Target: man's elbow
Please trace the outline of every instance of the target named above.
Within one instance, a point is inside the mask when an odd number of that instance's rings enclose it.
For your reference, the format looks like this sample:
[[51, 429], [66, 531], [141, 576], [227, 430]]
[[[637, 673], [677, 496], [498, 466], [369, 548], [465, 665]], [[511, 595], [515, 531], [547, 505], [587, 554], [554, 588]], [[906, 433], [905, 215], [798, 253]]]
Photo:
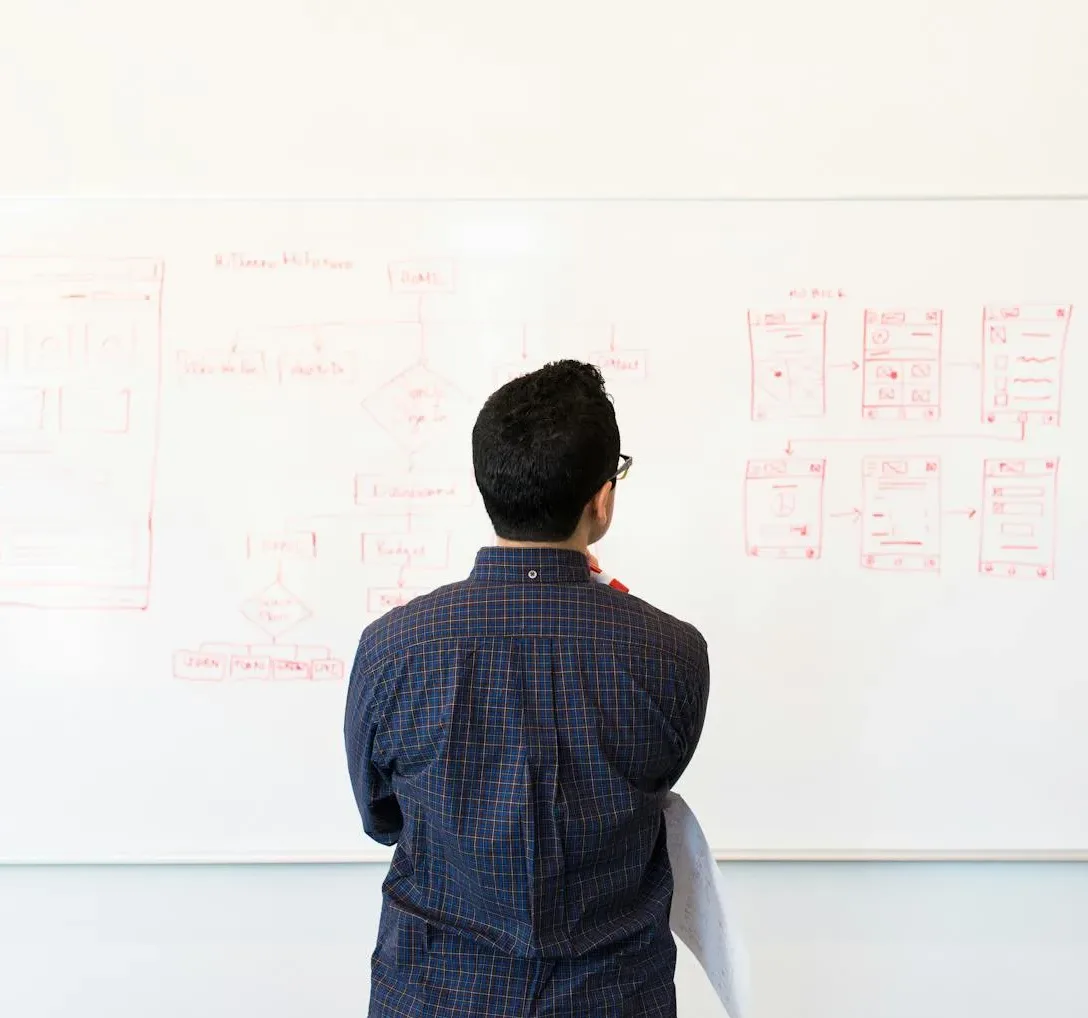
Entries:
[[371, 840], [381, 845], [391, 847], [397, 845], [400, 839], [402, 828], [398, 828], [394, 830], [379, 830], [374, 828], [369, 825], [364, 825], [364, 831]]
[[395, 797], [389, 797], [374, 804], [363, 812], [363, 822], [364, 830], [368, 837], [380, 844], [391, 846], [398, 842], [403, 830], [403, 814]]

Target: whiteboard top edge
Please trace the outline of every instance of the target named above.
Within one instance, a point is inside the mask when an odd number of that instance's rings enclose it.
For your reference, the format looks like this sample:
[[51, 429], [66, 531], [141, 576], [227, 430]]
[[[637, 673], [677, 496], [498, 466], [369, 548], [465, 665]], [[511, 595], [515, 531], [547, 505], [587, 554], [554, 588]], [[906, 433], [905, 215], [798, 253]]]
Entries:
[[[1088, 863], [1088, 850], [1040, 850], [820, 850], [761, 851], [717, 850], [711, 852], [716, 862], [725, 863], [958, 863]], [[316, 854], [268, 855], [250, 854], [203, 856], [164, 856], [153, 858], [24, 858], [0, 859], [0, 868], [51, 868], [270, 866], [389, 865], [393, 856], [373, 853]]]
[[66, 193], [42, 194], [13, 192], [0, 194], [0, 203], [35, 202], [126, 202], [131, 203], [164, 202], [284, 203], [345, 204], [761, 204], [778, 204], [981, 203], [1063, 203], [1088, 202], [1088, 193], [1037, 193], [1023, 192], [972, 194], [953, 193], [941, 194], [878, 193], [866, 194], [773, 194], [621, 195], [565, 194], [543, 195], [453, 195], [431, 194], [405, 195], [356, 195], [185, 193], [147, 193], [125, 194], [99, 193]]

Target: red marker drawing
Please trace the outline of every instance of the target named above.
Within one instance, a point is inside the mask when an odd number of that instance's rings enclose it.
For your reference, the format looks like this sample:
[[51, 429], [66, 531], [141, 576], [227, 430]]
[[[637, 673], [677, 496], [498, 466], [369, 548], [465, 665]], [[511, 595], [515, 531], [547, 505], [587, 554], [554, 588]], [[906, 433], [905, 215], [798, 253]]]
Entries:
[[591, 559], [589, 565], [593, 580], [611, 587], [624, 593], [628, 593], [629, 589], [623, 583], [607, 574], [602, 571], [595, 561]]

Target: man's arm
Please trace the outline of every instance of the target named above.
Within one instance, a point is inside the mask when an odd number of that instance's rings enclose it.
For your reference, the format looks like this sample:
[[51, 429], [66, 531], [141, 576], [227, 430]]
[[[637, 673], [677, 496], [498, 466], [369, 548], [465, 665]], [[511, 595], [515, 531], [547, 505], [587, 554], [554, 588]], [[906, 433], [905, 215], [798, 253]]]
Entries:
[[384, 713], [379, 694], [381, 675], [368, 658], [365, 633], [358, 649], [349, 682], [344, 725], [345, 745], [351, 782], [366, 834], [380, 844], [391, 845], [398, 841], [403, 825], [403, 816], [392, 786], [392, 771], [383, 742]]
[[684, 747], [679, 761], [669, 776], [668, 785], [670, 789], [678, 782], [690, 763], [700, 740], [707, 710], [710, 681], [710, 674], [707, 644], [701, 634], [693, 627], [689, 627], [692, 635], [691, 652], [687, 655], [685, 673], [680, 677], [686, 694], [680, 699], [677, 729], [682, 736]]

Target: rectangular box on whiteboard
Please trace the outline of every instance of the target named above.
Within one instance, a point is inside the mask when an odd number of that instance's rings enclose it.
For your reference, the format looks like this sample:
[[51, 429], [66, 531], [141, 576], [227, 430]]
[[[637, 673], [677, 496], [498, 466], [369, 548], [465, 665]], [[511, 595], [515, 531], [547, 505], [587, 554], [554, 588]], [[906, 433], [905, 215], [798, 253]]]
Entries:
[[446, 532], [423, 532], [414, 531], [407, 533], [364, 533], [361, 537], [361, 560], [368, 565], [390, 564], [423, 568], [444, 568], [448, 565], [450, 550], [450, 534]]
[[389, 263], [388, 274], [391, 291], [395, 293], [423, 294], [432, 293], [452, 293], [455, 289], [455, 266], [453, 260], [440, 258], [419, 258]]
[[823, 416], [826, 410], [825, 363], [827, 312], [791, 310], [770, 312], [749, 311], [747, 318], [751, 365], [751, 418], [756, 421]]
[[406, 605], [410, 600], [421, 595], [426, 592], [424, 588], [394, 587], [371, 587], [367, 593], [367, 611], [372, 614], [382, 614], [394, 608]]
[[20, 433], [41, 431], [45, 424], [46, 391], [42, 388], [3, 386], [0, 390], [0, 434], [9, 433]]
[[357, 474], [355, 480], [355, 504], [363, 508], [398, 513], [413, 513], [431, 509], [447, 509], [466, 506], [471, 502], [471, 480], [462, 475], [420, 471], [395, 474]]
[[122, 434], [128, 431], [129, 423], [131, 395], [127, 390], [91, 389], [74, 387], [61, 387], [59, 395], [60, 427], [63, 432], [74, 433]]
[[984, 478], [979, 568], [982, 575], [1018, 579], [1053, 579], [1055, 571], [1056, 527], [1059, 460], [1054, 459], [987, 459], [984, 463]]
[[747, 553], [750, 557], [815, 559], [821, 556], [823, 529], [823, 493], [826, 461], [784, 457], [776, 459], [748, 461], [745, 480], [745, 537]]
[[933, 420], [941, 416], [941, 363], [943, 311], [931, 309], [865, 310], [863, 357], [864, 363], [863, 415], [870, 419]]
[[936, 458], [913, 456], [870, 456], [863, 461], [863, 494], [861, 562], [866, 569], [881, 570], [938, 572], [940, 567], [941, 531], [940, 461]]
[[984, 310], [982, 351], [983, 385], [982, 417], [989, 423], [1003, 419], [1026, 420], [1049, 425], [1061, 424], [1065, 342], [1073, 310], [1071, 305], [989, 305]]
[[0, 559], [0, 603], [48, 608], [143, 609], [148, 605], [152, 549], [152, 503], [157, 454], [160, 390], [162, 262], [153, 258], [0, 257], [0, 329], [9, 339], [8, 381], [14, 388], [0, 391], [0, 438], [10, 431], [36, 431], [33, 468], [13, 457], [0, 457], [0, 490], [12, 489], [19, 497], [5, 500], [4, 558]]

